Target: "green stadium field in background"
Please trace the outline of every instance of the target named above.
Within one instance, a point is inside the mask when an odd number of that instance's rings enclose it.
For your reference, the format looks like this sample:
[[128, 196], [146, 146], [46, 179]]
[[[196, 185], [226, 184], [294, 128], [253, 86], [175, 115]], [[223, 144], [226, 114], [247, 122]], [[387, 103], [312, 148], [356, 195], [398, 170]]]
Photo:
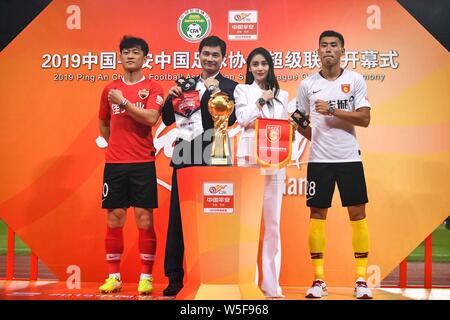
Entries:
[[[6, 255], [7, 251], [7, 227], [5, 223], [1, 220], [0, 221], [0, 255]], [[16, 235], [15, 240], [15, 255], [30, 255], [31, 251], [25, 243]]]

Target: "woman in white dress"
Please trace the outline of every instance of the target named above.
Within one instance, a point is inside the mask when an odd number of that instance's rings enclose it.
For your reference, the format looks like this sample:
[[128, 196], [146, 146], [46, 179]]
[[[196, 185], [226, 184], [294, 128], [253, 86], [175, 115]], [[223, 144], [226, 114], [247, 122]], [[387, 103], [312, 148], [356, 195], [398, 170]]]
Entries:
[[[288, 93], [280, 88], [274, 72], [274, 66], [271, 54], [265, 49], [260, 47], [255, 49], [247, 57], [247, 70], [245, 84], [237, 85], [234, 92], [237, 121], [243, 129], [238, 145], [237, 154], [238, 166], [248, 167], [258, 166], [254, 157], [255, 125], [256, 118], [288, 119]], [[281, 169], [266, 169], [261, 171], [265, 176], [265, 183], [263, 209], [264, 229], [264, 235], [262, 251], [262, 280], [261, 289], [267, 297], [284, 297], [279, 282], [281, 259], [280, 219], [285, 173], [285, 168]]]

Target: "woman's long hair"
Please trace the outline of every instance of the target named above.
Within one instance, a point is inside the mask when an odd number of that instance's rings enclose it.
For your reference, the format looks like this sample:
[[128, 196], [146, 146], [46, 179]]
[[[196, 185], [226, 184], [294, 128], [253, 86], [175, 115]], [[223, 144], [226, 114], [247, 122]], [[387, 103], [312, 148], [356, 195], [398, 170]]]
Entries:
[[247, 67], [246, 77], [245, 84], [252, 84], [254, 81], [254, 77], [250, 70], [251, 62], [254, 56], [259, 54], [263, 56], [268, 63], [269, 67], [267, 78], [268, 89], [274, 91], [274, 96], [276, 100], [280, 89], [276, 76], [274, 72], [274, 65], [272, 57], [269, 51], [262, 47], [258, 47], [251, 51], [248, 56], [246, 61]]

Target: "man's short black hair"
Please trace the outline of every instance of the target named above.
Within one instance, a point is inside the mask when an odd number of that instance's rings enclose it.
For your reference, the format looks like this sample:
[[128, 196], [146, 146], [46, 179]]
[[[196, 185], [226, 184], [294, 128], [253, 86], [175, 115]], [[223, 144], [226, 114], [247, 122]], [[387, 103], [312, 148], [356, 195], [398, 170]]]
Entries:
[[323, 32], [322, 32], [319, 38], [319, 47], [320, 45], [321, 39], [324, 37], [336, 37], [340, 40], [342, 48], [343, 46], [344, 48], [344, 39], [343, 35], [335, 31], [331, 30], [327, 30]]
[[120, 52], [125, 49], [129, 49], [131, 48], [138, 47], [144, 52], [144, 56], [147, 56], [149, 49], [147, 42], [144, 39], [136, 37], [125, 35], [122, 39], [120, 43]]
[[226, 44], [223, 40], [216, 36], [211, 36], [204, 38], [200, 43], [199, 48], [199, 52], [201, 52], [204, 46], [212, 47], [216, 47], [219, 46], [221, 50], [222, 56], [225, 56], [226, 52]]

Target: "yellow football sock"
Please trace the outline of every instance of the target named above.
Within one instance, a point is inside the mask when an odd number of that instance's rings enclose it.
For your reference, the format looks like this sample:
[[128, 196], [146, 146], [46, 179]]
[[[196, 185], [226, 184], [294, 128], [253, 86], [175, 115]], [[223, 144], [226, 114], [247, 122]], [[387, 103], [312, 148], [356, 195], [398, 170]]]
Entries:
[[369, 243], [369, 235], [367, 221], [365, 217], [364, 219], [356, 221], [351, 221], [352, 229], [352, 241], [355, 259], [356, 261], [356, 278], [360, 277], [365, 278], [368, 261]]
[[314, 265], [315, 278], [324, 280], [324, 253], [326, 244], [325, 229], [325, 220], [319, 219], [310, 219], [309, 242], [309, 246], [313, 267]]

